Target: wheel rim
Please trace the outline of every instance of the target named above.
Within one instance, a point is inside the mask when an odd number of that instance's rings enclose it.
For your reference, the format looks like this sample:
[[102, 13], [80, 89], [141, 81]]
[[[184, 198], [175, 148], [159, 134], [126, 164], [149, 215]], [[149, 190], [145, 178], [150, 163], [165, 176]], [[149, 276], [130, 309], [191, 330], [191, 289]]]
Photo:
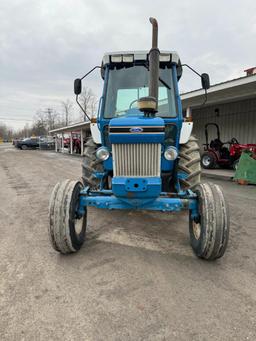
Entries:
[[211, 161], [210, 157], [208, 156], [204, 156], [202, 161], [203, 165], [208, 166], [210, 165]]
[[201, 227], [200, 223], [197, 223], [193, 220], [192, 224], [193, 232], [195, 239], [198, 240], [200, 239], [201, 231]]

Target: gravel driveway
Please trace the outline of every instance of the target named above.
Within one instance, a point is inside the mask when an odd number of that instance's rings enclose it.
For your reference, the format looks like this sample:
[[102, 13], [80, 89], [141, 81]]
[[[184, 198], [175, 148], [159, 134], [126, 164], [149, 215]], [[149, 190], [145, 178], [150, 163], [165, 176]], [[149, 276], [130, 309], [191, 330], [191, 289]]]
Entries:
[[223, 186], [230, 205], [231, 217], [231, 232], [229, 248], [224, 258], [216, 262], [208, 262], [197, 259], [191, 251], [188, 236], [188, 219], [186, 213], [172, 215], [162, 213], [118, 211], [89, 210], [87, 242], [79, 253], [67, 256], [57, 254], [50, 246], [47, 234], [48, 216], [48, 202], [51, 190], [57, 181], [67, 178], [79, 179], [81, 159], [51, 152], [32, 151], [21, 151], [8, 144], [0, 145], [0, 230], [1, 236], [0, 259], [0, 340], [157, 340], [256, 340], [256, 186], [239, 186], [230, 182], [215, 181]]

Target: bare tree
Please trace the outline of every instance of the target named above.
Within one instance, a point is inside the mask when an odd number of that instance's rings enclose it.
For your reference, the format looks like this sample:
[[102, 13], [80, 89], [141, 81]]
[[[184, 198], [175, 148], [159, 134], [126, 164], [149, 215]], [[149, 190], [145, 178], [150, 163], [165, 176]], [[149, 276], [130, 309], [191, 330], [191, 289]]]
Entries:
[[6, 126], [6, 124], [0, 122], [0, 140], [8, 140], [8, 141], [12, 139], [13, 135], [13, 129], [10, 127]]
[[43, 135], [52, 130], [61, 126], [63, 126], [63, 123], [61, 119], [61, 115], [55, 110], [52, 108], [46, 108], [45, 110], [41, 110], [41, 109], [37, 111], [34, 117], [34, 122], [32, 128], [38, 132], [41, 131], [40, 135]]
[[63, 111], [64, 117], [64, 121], [66, 126], [68, 125], [71, 120], [71, 117], [73, 106], [72, 102], [68, 99], [65, 100], [67, 101], [62, 101], [61, 103]]
[[[79, 101], [80, 101], [82, 107], [88, 116], [92, 118], [95, 113], [97, 104], [97, 99], [95, 95], [92, 90], [92, 89], [85, 87], [84, 87], [79, 97]], [[84, 120], [86, 120], [86, 118], [83, 112], [81, 110], [81, 118]]]

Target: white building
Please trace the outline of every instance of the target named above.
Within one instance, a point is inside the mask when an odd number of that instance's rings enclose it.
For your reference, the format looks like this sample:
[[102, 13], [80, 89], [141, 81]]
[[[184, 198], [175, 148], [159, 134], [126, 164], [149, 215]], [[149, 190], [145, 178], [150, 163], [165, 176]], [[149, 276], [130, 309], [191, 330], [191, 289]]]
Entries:
[[[256, 143], [256, 68], [245, 70], [247, 74], [246, 76], [221, 83], [213, 85], [209, 88], [206, 105], [201, 106], [205, 98], [204, 90], [201, 89], [182, 94], [181, 97], [183, 110], [190, 108], [194, 124], [193, 132], [199, 139], [200, 147], [205, 141], [205, 124], [210, 122], [217, 123], [220, 128], [220, 137], [223, 142], [227, 141], [234, 137], [241, 143]], [[214, 136], [215, 131], [212, 130], [209, 135], [210, 140]]]

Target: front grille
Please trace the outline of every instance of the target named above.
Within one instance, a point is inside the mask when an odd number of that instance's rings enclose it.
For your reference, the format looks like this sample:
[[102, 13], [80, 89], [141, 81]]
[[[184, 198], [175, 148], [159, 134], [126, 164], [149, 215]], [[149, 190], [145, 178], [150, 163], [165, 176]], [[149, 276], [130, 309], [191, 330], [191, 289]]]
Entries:
[[113, 170], [114, 176], [118, 176], [151, 177], [160, 177], [161, 148], [161, 144], [151, 143], [145, 144], [139, 143], [137, 144], [112, 144], [113, 166]]

